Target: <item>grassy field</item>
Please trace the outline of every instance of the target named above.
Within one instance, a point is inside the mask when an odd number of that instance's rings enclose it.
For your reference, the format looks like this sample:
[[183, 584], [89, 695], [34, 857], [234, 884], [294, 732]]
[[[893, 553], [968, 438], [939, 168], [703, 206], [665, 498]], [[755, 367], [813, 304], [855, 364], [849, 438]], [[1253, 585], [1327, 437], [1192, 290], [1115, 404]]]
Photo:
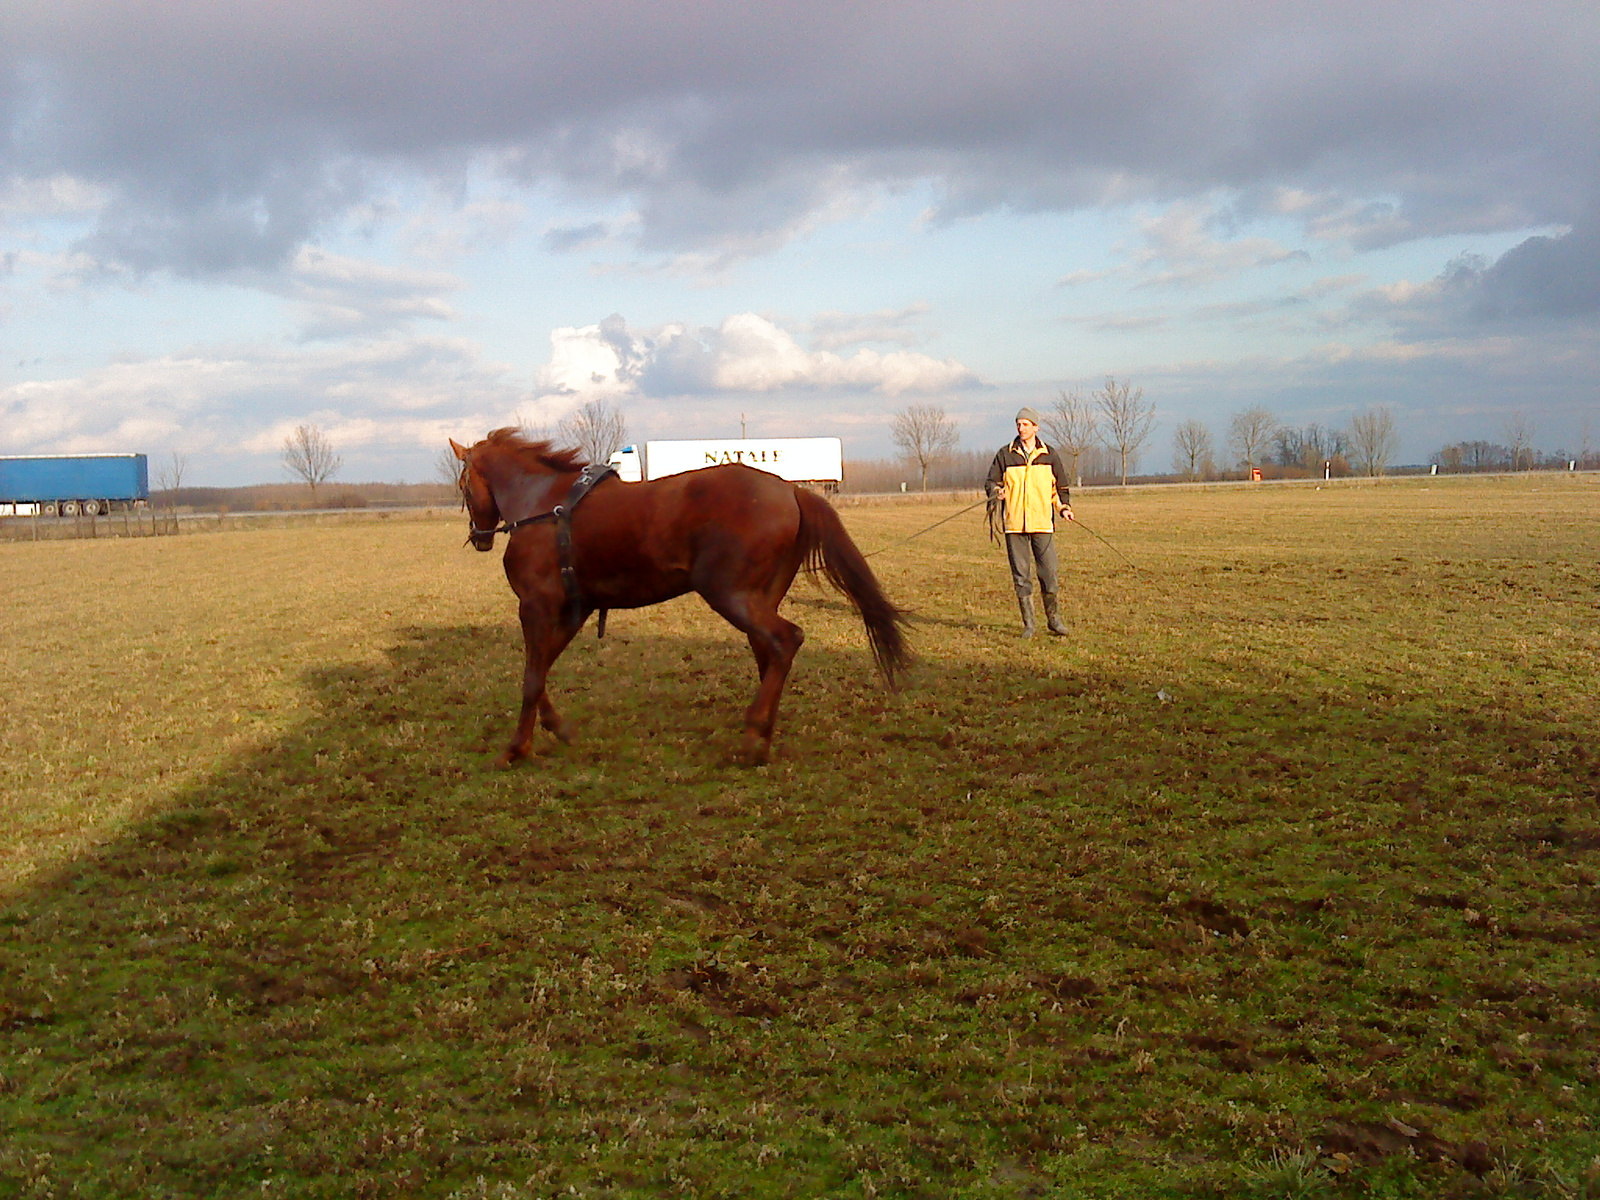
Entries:
[[1600, 1194], [1600, 745], [1600, 480], [1585, 477], [1090, 492], [1077, 509], [1137, 570], [1080, 530], [1060, 535], [1072, 638], [1019, 641], [1003, 561], [971, 514], [909, 544], [893, 544], [958, 505], [849, 508], [846, 520], [893, 597], [917, 610], [918, 669], [898, 696], [873, 679], [859, 624], [838, 597], [798, 583], [786, 611], [809, 635], [791, 682], [770, 767], [732, 764], [754, 677], [744, 640], [692, 600], [613, 617], [606, 641], [582, 637], [557, 666], [552, 687], [582, 736], [509, 773], [490, 770], [515, 708], [520, 642], [497, 558], [461, 548], [464, 522], [414, 519], [139, 540], [0, 545], [9, 613], [0, 659], [0, 1196], [1589, 1197]]

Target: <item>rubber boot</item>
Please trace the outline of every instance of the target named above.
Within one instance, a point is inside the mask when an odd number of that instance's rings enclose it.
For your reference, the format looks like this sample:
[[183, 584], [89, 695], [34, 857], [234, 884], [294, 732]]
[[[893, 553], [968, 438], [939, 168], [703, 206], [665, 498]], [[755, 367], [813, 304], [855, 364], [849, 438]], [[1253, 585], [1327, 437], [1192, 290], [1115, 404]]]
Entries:
[[1060, 615], [1057, 593], [1044, 593], [1042, 597], [1048, 630], [1051, 634], [1059, 636], [1066, 636], [1069, 632]]
[[1031, 638], [1036, 633], [1035, 610], [1031, 595], [1017, 598], [1023, 622], [1022, 638]]

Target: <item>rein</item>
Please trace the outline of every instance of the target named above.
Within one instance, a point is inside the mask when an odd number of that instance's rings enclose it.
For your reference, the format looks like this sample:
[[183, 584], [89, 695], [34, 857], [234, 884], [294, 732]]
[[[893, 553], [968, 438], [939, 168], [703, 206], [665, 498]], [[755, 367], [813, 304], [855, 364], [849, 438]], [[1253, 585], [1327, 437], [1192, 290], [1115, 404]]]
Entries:
[[[906, 537], [863, 556], [869, 558], [896, 548], [953, 520], [982, 505], [989, 505], [987, 513], [991, 541], [997, 541], [997, 520], [998, 510], [994, 497], [986, 497], [933, 524]], [[1132, 569], [1139, 570], [1138, 566], [1110, 541], [1075, 517], [1067, 523], [1076, 526], [1102, 543]]]
[[481, 529], [469, 524], [469, 540], [473, 535], [482, 536], [493, 536], [499, 534], [509, 534], [524, 526], [548, 520], [558, 519], [562, 506], [558, 506], [552, 511], [535, 515], [512, 522], [503, 522], [498, 526], [488, 529]]
[[870, 558], [906, 543], [935, 529], [948, 522], [969, 512], [980, 505], [989, 502], [986, 500], [980, 500], [933, 524], [906, 537], [863, 556], [865, 558]]

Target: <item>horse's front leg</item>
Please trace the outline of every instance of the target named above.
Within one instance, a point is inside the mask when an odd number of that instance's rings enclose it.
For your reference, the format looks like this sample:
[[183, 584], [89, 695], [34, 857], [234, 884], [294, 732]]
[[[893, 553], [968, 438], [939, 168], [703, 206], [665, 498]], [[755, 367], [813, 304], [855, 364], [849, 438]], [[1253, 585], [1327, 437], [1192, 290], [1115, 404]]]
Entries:
[[564, 744], [571, 742], [571, 725], [560, 717], [548, 695], [547, 682], [549, 670], [580, 627], [569, 626], [561, 619], [560, 608], [537, 597], [523, 600], [519, 605], [519, 615], [524, 635], [525, 657], [521, 708], [516, 729], [510, 744], [498, 760], [499, 766], [508, 766], [529, 757], [535, 728], [542, 725]]

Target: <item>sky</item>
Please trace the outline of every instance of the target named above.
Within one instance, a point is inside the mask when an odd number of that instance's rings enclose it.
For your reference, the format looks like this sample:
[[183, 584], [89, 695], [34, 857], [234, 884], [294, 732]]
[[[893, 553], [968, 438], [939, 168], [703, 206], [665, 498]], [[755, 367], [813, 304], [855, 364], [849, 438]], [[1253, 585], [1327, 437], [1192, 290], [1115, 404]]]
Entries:
[[1117, 379], [1141, 388], [1157, 414], [1142, 469], [1169, 470], [1176, 425], [1199, 419], [1223, 448], [1230, 415], [1260, 405], [1288, 424], [1338, 427], [1374, 405], [1394, 410], [1403, 462], [1423, 462], [1452, 440], [1497, 440], [1520, 417], [1544, 452], [1600, 446], [1600, 5], [1582, 2], [1022, 2], [472, 2], [29, 2], [0, 6], [0, 455], [145, 451], [155, 467], [182, 453], [187, 484], [234, 485], [287, 479], [280, 450], [296, 424], [319, 426], [344, 457], [343, 480], [432, 480], [442, 446], [512, 423], [547, 429], [595, 398], [620, 406], [634, 438], [840, 435], [850, 457], [891, 457], [891, 417], [912, 404], [944, 407], [970, 450], [1002, 443], [1016, 409]]

